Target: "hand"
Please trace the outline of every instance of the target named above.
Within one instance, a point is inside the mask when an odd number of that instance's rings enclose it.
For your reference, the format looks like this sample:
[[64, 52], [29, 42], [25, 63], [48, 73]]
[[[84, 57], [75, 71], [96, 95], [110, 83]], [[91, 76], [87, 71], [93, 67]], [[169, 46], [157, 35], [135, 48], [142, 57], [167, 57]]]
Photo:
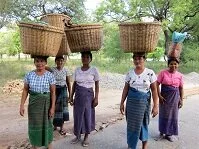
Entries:
[[158, 113], [158, 105], [154, 105], [152, 109], [152, 112], [151, 112], [153, 119]]
[[71, 98], [70, 97], [69, 102], [72, 107], [74, 105], [74, 101], [73, 98]]
[[55, 112], [55, 108], [53, 107], [51, 107], [49, 113], [49, 117], [52, 118], [53, 117]]
[[162, 95], [159, 95], [159, 99], [160, 103], [164, 104], [166, 100]]
[[24, 105], [20, 105], [20, 111], [19, 111], [21, 116], [24, 116], [25, 108], [24, 110]]
[[92, 106], [93, 106], [93, 108], [97, 106], [98, 104], [98, 99], [96, 98], [94, 98]]
[[178, 108], [182, 108], [183, 106], [183, 100], [180, 99], [178, 104]]
[[124, 114], [124, 103], [120, 103], [120, 111], [123, 116]]

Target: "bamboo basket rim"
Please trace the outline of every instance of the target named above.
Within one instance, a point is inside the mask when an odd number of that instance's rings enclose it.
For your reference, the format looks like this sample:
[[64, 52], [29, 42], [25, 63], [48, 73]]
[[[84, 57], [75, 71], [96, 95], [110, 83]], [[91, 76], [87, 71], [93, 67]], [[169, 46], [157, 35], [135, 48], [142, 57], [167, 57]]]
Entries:
[[41, 24], [33, 23], [19, 22], [18, 25], [20, 27], [29, 27], [30, 28], [43, 30], [47, 31], [51, 31], [56, 32], [63, 33], [63, 30], [59, 28], [54, 26], [46, 25]]
[[49, 16], [56, 16], [56, 15], [65, 17], [69, 19], [70, 21], [71, 19], [71, 17], [67, 16], [69, 15], [55, 13], [51, 13], [43, 15], [42, 14], [41, 18]]
[[136, 25], [134, 26], [139, 25], [156, 25], [161, 26], [161, 23], [159, 22], [136, 22], [138, 23], [134, 22], [123, 22], [125, 23], [120, 23], [119, 26], [129, 26]]
[[78, 30], [94, 29], [99, 29], [104, 27], [100, 24], [82, 24], [80, 25], [72, 25], [68, 27], [65, 28], [65, 31]]

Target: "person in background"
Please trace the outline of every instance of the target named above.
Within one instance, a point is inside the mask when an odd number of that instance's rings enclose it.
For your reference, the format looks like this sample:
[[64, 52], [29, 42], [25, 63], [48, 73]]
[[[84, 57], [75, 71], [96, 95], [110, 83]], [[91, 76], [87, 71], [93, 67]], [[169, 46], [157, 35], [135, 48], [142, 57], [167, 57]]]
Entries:
[[[159, 100], [160, 98], [159, 117], [159, 123], [160, 139], [164, 138], [164, 137], [168, 140], [172, 142], [176, 139], [173, 135], [178, 135], [178, 115], [179, 107], [180, 109], [183, 105], [184, 92], [183, 89], [183, 75], [179, 72], [177, 71], [179, 64], [179, 59], [173, 57], [169, 57], [168, 60], [168, 69], [163, 70], [159, 73], [157, 81]], [[161, 92], [159, 87], [160, 86], [161, 83]]]
[[[81, 58], [83, 66], [76, 68], [74, 75], [74, 82], [72, 88], [71, 103], [71, 105], [74, 105], [74, 134], [76, 137], [70, 142], [73, 144], [80, 142], [81, 134], [85, 134], [84, 137], [82, 144], [85, 147], [89, 145], [88, 139], [89, 133], [95, 129], [95, 108], [98, 104], [99, 84], [99, 75], [98, 70], [94, 67], [90, 66], [90, 62], [92, 61], [92, 53], [89, 51], [85, 52], [81, 52]], [[93, 86], [95, 86], [94, 91], [93, 90]], [[73, 100], [73, 98], [74, 94], [75, 96]]]
[[136, 68], [132, 68], [127, 74], [125, 80], [125, 85], [123, 89], [122, 98], [121, 96], [120, 110], [123, 115], [124, 113], [124, 103], [127, 98], [126, 105], [126, 109], [127, 133], [127, 140], [128, 148], [131, 149], [136, 149], [139, 138], [142, 142], [142, 149], [147, 149], [148, 131], [149, 120], [150, 116], [151, 94], [152, 92], [153, 106], [151, 114], [152, 112], [152, 117], [155, 117], [158, 113], [158, 98], [156, 82], [156, 76], [153, 70], [146, 68], [145, 65], [146, 56], [145, 53], [134, 53], [133, 56], [133, 62]]
[[71, 95], [71, 89], [70, 76], [69, 72], [65, 67], [64, 69], [65, 60], [63, 56], [57, 56], [55, 59], [56, 67], [54, 67], [50, 68], [50, 71], [54, 74], [56, 81], [56, 94], [55, 111], [55, 115], [53, 120], [54, 130], [56, 130], [58, 126], [59, 128], [60, 126], [60, 131], [59, 131], [61, 135], [65, 135], [67, 133], [63, 130], [63, 126], [65, 121], [69, 121], [69, 113], [68, 106], [69, 98]]
[[52, 149], [53, 133], [52, 117], [54, 116], [55, 106], [55, 79], [53, 74], [45, 69], [45, 67], [47, 63], [47, 57], [43, 56], [35, 56], [34, 59], [34, 63], [36, 67], [36, 69], [26, 74], [24, 80], [24, 86], [21, 99], [20, 110], [20, 115], [24, 117], [24, 112], [25, 110], [24, 105], [28, 95], [29, 93], [28, 115], [28, 131], [30, 143], [31, 143], [34, 149], [39, 148], [37, 147], [45, 146], [49, 148], [47, 149]]

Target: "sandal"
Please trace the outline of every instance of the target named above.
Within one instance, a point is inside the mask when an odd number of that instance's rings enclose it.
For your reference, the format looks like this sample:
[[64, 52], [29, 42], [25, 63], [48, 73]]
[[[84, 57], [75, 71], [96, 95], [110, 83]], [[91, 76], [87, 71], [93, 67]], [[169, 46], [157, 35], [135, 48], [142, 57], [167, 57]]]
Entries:
[[83, 148], [84, 147], [88, 147], [89, 143], [90, 142], [84, 141], [82, 143]]
[[76, 144], [82, 139], [77, 137], [75, 138], [71, 141], [71, 144]]
[[64, 130], [60, 130], [59, 133], [62, 135], [66, 135], [66, 132]]

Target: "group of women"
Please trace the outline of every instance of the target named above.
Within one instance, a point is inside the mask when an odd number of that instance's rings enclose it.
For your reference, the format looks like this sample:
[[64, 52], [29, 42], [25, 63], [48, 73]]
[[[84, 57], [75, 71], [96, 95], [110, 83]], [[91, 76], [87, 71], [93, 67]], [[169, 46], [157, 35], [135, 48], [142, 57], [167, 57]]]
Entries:
[[[68, 102], [75, 107], [73, 112], [74, 120], [74, 132], [75, 138], [70, 142], [74, 144], [77, 143], [81, 140], [81, 134], [85, 134], [81, 146], [87, 147], [89, 144], [88, 137], [91, 131], [95, 130], [95, 108], [98, 104], [99, 84], [99, 71], [94, 67], [90, 66], [90, 62], [92, 61], [92, 53], [88, 51], [86, 52], [81, 52], [82, 66], [75, 69], [73, 76], [74, 81], [71, 89], [70, 79], [68, 71], [64, 67], [65, 60], [62, 56], [55, 58], [56, 67], [50, 68], [46, 67], [47, 61], [47, 57], [39, 56], [34, 57], [34, 62], [36, 69], [26, 74], [24, 81], [24, 85], [20, 107], [20, 115], [24, 117], [24, 105], [29, 93], [28, 116], [28, 132], [30, 142], [34, 148], [45, 146], [52, 149], [53, 129], [60, 127], [60, 133], [64, 135], [63, 125], [65, 121], [69, 121]], [[178, 109], [182, 107], [183, 103], [183, 83], [182, 74], [177, 71], [179, 60], [175, 58], [168, 59], [168, 69], [162, 70], [156, 78], [154, 71], [145, 67], [145, 63], [146, 57], [145, 53], [134, 53], [133, 58], [134, 67], [127, 74], [125, 80], [125, 84], [122, 95], [120, 106], [120, 110], [122, 114], [126, 113], [127, 129], [127, 143], [129, 149], [136, 149], [139, 138], [142, 142], [142, 148], [147, 149], [148, 132], [148, 128], [150, 117], [151, 97], [153, 100], [151, 116], [154, 117], [159, 113], [159, 125], [160, 137], [164, 137], [170, 141], [174, 141], [173, 135], [178, 135]], [[158, 88], [161, 83], [161, 90]], [[126, 100], [126, 109], [124, 104]]]

